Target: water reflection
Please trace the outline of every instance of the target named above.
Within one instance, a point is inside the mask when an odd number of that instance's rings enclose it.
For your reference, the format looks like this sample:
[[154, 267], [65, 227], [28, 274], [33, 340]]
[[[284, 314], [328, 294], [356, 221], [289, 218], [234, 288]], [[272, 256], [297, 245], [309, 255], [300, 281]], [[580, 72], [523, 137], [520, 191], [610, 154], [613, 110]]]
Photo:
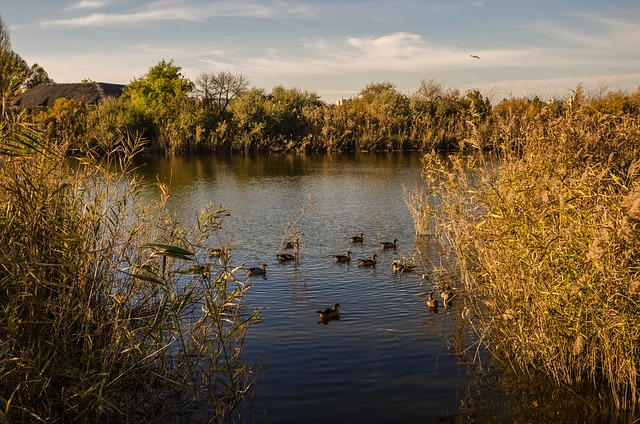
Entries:
[[[334, 155], [202, 156], [187, 158], [153, 158], [141, 169], [150, 181], [171, 180], [172, 196], [167, 204], [183, 222], [193, 222], [198, 210], [210, 203], [223, 206], [230, 213], [209, 249], [225, 247], [232, 266], [258, 267], [266, 263], [266, 274], [248, 278], [253, 285], [246, 300], [261, 311], [261, 322], [251, 329], [244, 346], [247, 360], [263, 361], [253, 400], [254, 412], [246, 421], [288, 423], [330, 421], [334, 423], [411, 422], [492, 422], [531, 417], [513, 409], [504, 412], [505, 405], [515, 405], [485, 358], [467, 319], [459, 312], [464, 303], [457, 295], [460, 286], [446, 257], [432, 238], [414, 236], [412, 221], [403, 199], [403, 189], [420, 184], [420, 154], [339, 154]], [[297, 219], [298, 261], [279, 262], [276, 254], [281, 252], [292, 220]], [[324, 320], [318, 317], [317, 311], [336, 303], [341, 305], [341, 315]], [[441, 301], [437, 309], [430, 309], [426, 303], [430, 291]], [[382, 249], [380, 241], [397, 239], [396, 249]], [[310, 194], [316, 199], [311, 209], [299, 216]], [[349, 251], [350, 262], [336, 263], [334, 256]], [[449, 289], [453, 295], [445, 305], [441, 295]], [[358, 259], [376, 262], [366, 267], [358, 266]], [[394, 263], [411, 267], [394, 271]], [[363, 234], [363, 239], [352, 243], [351, 237]]]

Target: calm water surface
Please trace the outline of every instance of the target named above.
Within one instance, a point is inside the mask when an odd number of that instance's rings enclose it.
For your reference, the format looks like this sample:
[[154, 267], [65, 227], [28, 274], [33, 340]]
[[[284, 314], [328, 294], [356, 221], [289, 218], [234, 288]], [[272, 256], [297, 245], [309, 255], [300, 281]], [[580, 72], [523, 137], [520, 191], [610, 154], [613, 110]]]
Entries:
[[[266, 278], [256, 277], [246, 300], [253, 306], [262, 309], [261, 321], [249, 331], [245, 347], [248, 360], [262, 360], [263, 368], [257, 375], [253, 415], [245, 421], [280, 423], [309, 423], [330, 420], [334, 423], [425, 422], [447, 421], [461, 413], [468, 384], [467, 366], [453, 353], [452, 345], [459, 322], [455, 301], [449, 310], [430, 311], [425, 304], [426, 294], [434, 288], [431, 283], [415, 274], [394, 275], [391, 265], [393, 258], [413, 258], [430, 272], [441, 264], [432, 240], [415, 237], [411, 217], [404, 202], [404, 191], [420, 184], [420, 154], [399, 154], [245, 156], [154, 159], [143, 168], [151, 178], [172, 176], [172, 196], [169, 206], [185, 223], [190, 223], [201, 208], [211, 202], [223, 206], [230, 214], [219, 233], [220, 241], [231, 244], [232, 263], [250, 266], [268, 265]], [[276, 253], [289, 223], [300, 216], [300, 210], [309, 203], [310, 197], [314, 204], [300, 217], [301, 255], [299, 266], [278, 263]], [[376, 269], [360, 269], [355, 261], [350, 265], [333, 263], [332, 255], [344, 253], [350, 249], [354, 259], [379, 255]], [[340, 302], [342, 312], [340, 318], [326, 324], [319, 323], [316, 311]], [[398, 242], [398, 251], [382, 251], [379, 241], [391, 241], [396, 238]], [[365, 233], [364, 244], [351, 244], [349, 238], [361, 232]]]

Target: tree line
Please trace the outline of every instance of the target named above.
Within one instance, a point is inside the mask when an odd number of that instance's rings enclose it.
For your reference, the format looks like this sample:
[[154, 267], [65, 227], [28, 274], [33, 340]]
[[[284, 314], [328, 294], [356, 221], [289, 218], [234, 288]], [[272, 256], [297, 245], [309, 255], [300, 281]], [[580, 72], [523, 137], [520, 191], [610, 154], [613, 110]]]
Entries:
[[[580, 106], [574, 100], [585, 101], [582, 88], [578, 87], [568, 101], [544, 102], [537, 98], [506, 98], [495, 105], [477, 89], [462, 91], [432, 80], [422, 80], [417, 90], [410, 94], [401, 93], [392, 82], [378, 82], [367, 85], [357, 95], [338, 104], [327, 104], [314, 92], [279, 85], [270, 90], [251, 86], [248, 76], [225, 71], [201, 73], [193, 82], [181, 74], [181, 68], [172, 61], [162, 60], [144, 75], [131, 81], [120, 98], [110, 98], [96, 106], [87, 106], [73, 100], [59, 99], [51, 108], [31, 112], [25, 117], [50, 139], [68, 143], [75, 150], [108, 150], [134, 134], [146, 140], [149, 151], [171, 154], [212, 151], [243, 152], [392, 151], [396, 150], [449, 151], [472, 149], [496, 149], [507, 136], [504, 131], [522, 131], [526, 126], [516, 124], [533, 119], [544, 120]], [[36, 65], [30, 68], [10, 48], [8, 32], [0, 19], [0, 38], [7, 45], [2, 48], [3, 65], [1, 83], [4, 116], [6, 103], [22, 89], [44, 82], [51, 82], [45, 71]], [[629, 94], [617, 91], [600, 95], [587, 101], [595, 113], [607, 108], [635, 114], [640, 110], [640, 93]], [[13, 72], [5, 70], [11, 64]]]

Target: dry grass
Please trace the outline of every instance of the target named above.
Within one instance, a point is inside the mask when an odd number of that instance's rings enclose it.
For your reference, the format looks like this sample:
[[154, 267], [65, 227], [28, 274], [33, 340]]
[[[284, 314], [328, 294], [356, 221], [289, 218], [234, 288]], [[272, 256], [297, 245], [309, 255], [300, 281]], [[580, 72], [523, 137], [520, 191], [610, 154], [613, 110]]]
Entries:
[[446, 160], [430, 154], [424, 160], [425, 179], [430, 194], [438, 198], [438, 211], [430, 228], [455, 252], [468, 294], [468, 316], [480, 318], [473, 322], [480, 339], [504, 364], [524, 376], [539, 371], [564, 386], [607, 388], [616, 407], [623, 409], [634, 408], [640, 400], [638, 373], [640, 369], [640, 270], [638, 266], [640, 255], [640, 118], [634, 113], [592, 113], [578, 91], [571, 108], [556, 117], [543, 114], [518, 120], [518, 128], [509, 128], [510, 122], [501, 121], [503, 138], [499, 166], [490, 166], [475, 157], [451, 157]]
[[253, 383], [241, 353], [245, 332], [257, 316], [243, 306], [242, 297], [247, 287], [235, 279], [235, 271], [227, 263], [205, 264], [211, 236], [220, 228], [224, 212], [210, 207], [203, 212], [194, 229], [184, 227], [164, 211], [164, 198], [151, 203], [142, 201], [142, 186], [130, 172], [130, 160], [140, 146], [135, 140], [125, 140], [98, 162], [87, 159], [76, 165], [62, 156], [67, 146], [45, 146], [28, 128], [1, 126], [0, 136], [0, 305], [0, 330], [3, 335], [0, 345], [0, 414], [3, 422], [110, 421], [176, 422], [188, 417], [217, 422], [228, 421], [237, 411]]

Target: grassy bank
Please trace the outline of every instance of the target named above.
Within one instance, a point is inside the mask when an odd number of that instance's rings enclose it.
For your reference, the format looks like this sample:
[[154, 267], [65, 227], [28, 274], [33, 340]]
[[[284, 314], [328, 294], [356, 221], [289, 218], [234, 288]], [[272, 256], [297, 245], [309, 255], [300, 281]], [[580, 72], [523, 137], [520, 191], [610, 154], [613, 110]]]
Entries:
[[450, 249], [462, 274], [462, 284], [468, 296], [466, 316], [471, 320], [481, 341], [505, 366], [524, 376], [542, 373], [559, 385], [576, 389], [593, 388], [604, 391], [603, 402], [610, 398], [619, 409], [636, 409], [640, 398], [640, 267], [640, 119], [638, 113], [612, 104], [617, 100], [595, 102], [578, 91], [563, 113], [507, 114], [497, 123], [501, 138], [500, 148], [489, 162], [486, 156], [424, 157], [424, 174], [428, 189], [409, 198], [419, 232], [435, 234]]
[[179, 224], [164, 209], [165, 196], [156, 200], [143, 199], [143, 188], [130, 172], [130, 159], [141, 146], [134, 140], [125, 139], [103, 154], [99, 162], [86, 155], [81, 163], [64, 158], [69, 146], [42, 140], [26, 126], [5, 124], [0, 125], [0, 330], [3, 336], [0, 346], [0, 416], [3, 422], [112, 421], [174, 422], [185, 416], [198, 416], [218, 423], [227, 420], [236, 413], [252, 382], [242, 356], [242, 344], [246, 330], [256, 318], [255, 312], [245, 309], [241, 300], [246, 287], [235, 279], [234, 271], [223, 261], [205, 264], [210, 240], [222, 223], [224, 212], [213, 207], [203, 211], [194, 229]]

